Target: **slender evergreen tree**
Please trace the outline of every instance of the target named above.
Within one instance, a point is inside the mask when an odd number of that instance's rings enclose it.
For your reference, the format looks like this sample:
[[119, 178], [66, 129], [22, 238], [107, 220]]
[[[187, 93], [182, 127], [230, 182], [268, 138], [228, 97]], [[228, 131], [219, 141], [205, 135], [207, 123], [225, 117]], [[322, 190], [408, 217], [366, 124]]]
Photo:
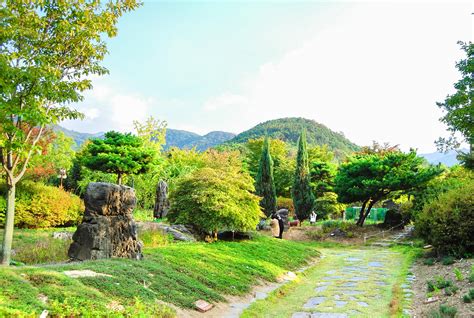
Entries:
[[276, 193], [274, 181], [273, 176], [273, 161], [271, 157], [269, 143], [268, 138], [265, 138], [260, 159], [259, 168], [256, 179], [256, 191], [258, 195], [262, 197], [260, 204], [264, 211], [265, 215], [269, 216], [277, 210], [276, 201]]
[[293, 186], [292, 189], [292, 197], [295, 209], [295, 213], [299, 221], [307, 219], [314, 205], [315, 197], [312, 191], [311, 185], [308, 155], [306, 141], [306, 132], [303, 130], [298, 140], [298, 147], [296, 167]]

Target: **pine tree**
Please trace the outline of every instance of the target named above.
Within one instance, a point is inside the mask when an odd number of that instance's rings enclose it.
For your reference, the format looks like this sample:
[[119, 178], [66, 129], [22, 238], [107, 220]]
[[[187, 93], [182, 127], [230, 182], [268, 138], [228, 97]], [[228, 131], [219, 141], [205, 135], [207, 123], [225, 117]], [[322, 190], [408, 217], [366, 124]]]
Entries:
[[273, 161], [271, 157], [268, 138], [266, 138], [263, 145], [261, 159], [260, 158], [259, 168], [256, 179], [256, 191], [258, 195], [262, 197], [260, 204], [264, 211], [265, 215], [269, 216], [276, 211], [276, 193], [274, 181], [273, 176]]
[[315, 198], [311, 188], [310, 175], [305, 131], [303, 130], [298, 140], [298, 147], [296, 167], [293, 186], [292, 189], [292, 196], [295, 209], [295, 213], [299, 221], [307, 219], [314, 205]]

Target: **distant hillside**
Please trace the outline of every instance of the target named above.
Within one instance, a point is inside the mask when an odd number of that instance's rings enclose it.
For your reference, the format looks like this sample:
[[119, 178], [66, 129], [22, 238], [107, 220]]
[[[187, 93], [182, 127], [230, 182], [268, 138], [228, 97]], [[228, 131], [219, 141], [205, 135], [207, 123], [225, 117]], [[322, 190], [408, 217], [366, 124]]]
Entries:
[[56, 126], [53, 126], [53, 131], [59, 131], [63, 132], [66, 136], [70, 137], [74, 140], [76, 144], [76, 148], [78, 148], [87, 140], [93, 138], [103, 138], [103, 137], [105, 133], [104, 132], [94, 133], [95, 134], [87, 133], [83, 133], [72, 130], [67, 129], [58, 125], [54, 125]]
[[[459, 163], [459, 162], [456, 158], [458, 154], [455, 150], [451, 150], [446, 153], [435, 152], [433, 153], [423, 154], [419, 154], [419, 156], [424, 157], [428, 162], [432, 164], [436, 164], [441, 163], [449, 167], [453, 166]], [[466, 152], [469, 150], [465, 149], [460, 150]]]
[[[218, 131], [211, 132], [203, 136], [188, 131], [171, 129], [167, 129], [165, 150], [171, 147], [176, 147], [184, 149], [190, 149], [194, 147], [199, 151], [203, 151], [209, 148], [220, 144], [234, 137], [236, 135], [231, 133]], [[67, 129], [57, 125], [53, 127], [53, 131], [60, 131], [74, 140], [78, 148], [87, 140], [93, 138], [103, 138], [105, 133], [101, 132], [93, 134], [87, 133], [83, 133]]]
[[322, 145], [327, 144], [329, 149], [335, 152], [337, 157], [359, 150], [359, 146], [351, 142], [340, 133], [335, 132], [323, 125], [315, 121], [303, 118], [282, 118], [261, 123], [254, 127], [246, 131], [239, 134], [234, 138], [226, 143], [243, 143], [250, 139], [258, 138], [267, 135], [272, 138], [279, 139], [292, 144], [296, 144], [302, 128], [306, 130], [308, 144], [313, 145]]
[[171, 147], [176, 147], [184, 149], [190, 149], [196, 147], [197, 150], [202, 151], [220, 144], [233, 138], [235, 134], [226, 132], [218, 131], [214, 131], [207, 134], [203, 136], [190, 132], [181, 130], [167, 129], [165, 150]]

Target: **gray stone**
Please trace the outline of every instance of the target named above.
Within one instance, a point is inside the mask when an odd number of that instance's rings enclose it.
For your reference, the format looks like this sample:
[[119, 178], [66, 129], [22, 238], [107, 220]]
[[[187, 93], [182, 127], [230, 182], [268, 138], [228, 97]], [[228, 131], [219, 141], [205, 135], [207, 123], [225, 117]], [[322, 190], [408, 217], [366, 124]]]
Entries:
[[355, 276], [353, 277], [352, 277], [348, 280], [353, 281], [361, 281], [368, 280], [366, 279], [368, 278], [359, 276]]
[[373, 267], [383, 267], [383, 264], [381, 262], [377, 262], [373, 261], [375, 262], [370, 262], [369, 261], [368, 266]]
[[72, 240], [73, 233], [71, 232], [53, 232], [53, 238], [63, 240]]
[[287, 231], [289, 227], [288, 225], [288, 221], [289, 211], [286, 209], [280, 209], [275, 213], [281, 217], [284, 225], [284, 231]]
[[85, 211], [83, 219], [73, 236], [73, 242], [69, 248], [68, 255], [71, 259], [80, 261], [84, 260], [117, 257], [137, 259], [141, 259], [143, 256], [141, 251], [142, 247], [142, 242], [138, 240], [137, 233], [137, 228], [133, 218], [133, 210], [136, 204], [136, 197], [133, 189], [125, 186], [98, 182], [100, 183], [90, 183], [87, 187], [84, 199], [85, 207]]
[[311, 297], [303, 306], [303, 308], [306, 309], [314, 308], [325, 301], [326, 299], [326, 297]]
[[361, 291], [351, 290], [343, 290], [345, 291], [340, 291], [345, 295], [359, 295], [363, 293]]
[[139, 231], [160, 231], [173, 237], [173, 239], [177, 241], [192, 242], [196, 241], [196, 240], [191, 229], [183, 225], [178, 224], [170, 225], [165, 224], [161, 223], [151, 222], [139, 222], [138, 225]]
[[168, 194], [168, 186], [166, 182], [162, 180], [160, 180], [156, 188], [155, 203], [154, 209], [153, 213], [155, 218], [161, 218], [165, 217], [168, 213], [170, 204], [169, 205]]
[[315, 292], [321, 292], [325, 291], [328, 287], [329, 286], [319, 286], [321, 287], [317, 287], [313, 290], [315, 290]]
[[388, 284], [382, 281], [377, 281], [374, 283], [378, 286], [387, 286]]
[[347, 303], [347, 301], [335, 301], [336, 307], [341, 308], [339, 307], [344, 307]]
[[353, 282], [348, 282], [342, 285], [344, 287], [356, 287], [357, 283]]
[[349, 262], [357, 262], [361, 261], [361, 259], [352, 257], [347, 258], [345, 260]]
[[292, 313], [294, 314], [290, 317], [293, 318], [310, 318], [311, 316], [311, 314], [307, 312], [295, 312], [297, 313]]
[[357, 305], [364, 307], [368, 307], [369, 306], [366, 302], [360, 301], [356, 303], [359, 304]]
[[347, 314], [341, 313], [312, 313], [310, 317], [313, 318], [346, 318], [348, 317]]

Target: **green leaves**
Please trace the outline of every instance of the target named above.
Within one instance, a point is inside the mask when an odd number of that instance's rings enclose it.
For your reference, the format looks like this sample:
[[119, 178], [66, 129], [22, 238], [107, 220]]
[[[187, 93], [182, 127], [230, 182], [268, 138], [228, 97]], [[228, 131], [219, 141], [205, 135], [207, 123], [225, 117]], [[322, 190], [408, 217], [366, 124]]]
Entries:
[[270, 152], [269, 140], [266, 137], [263, 145], [259, 167], [256, 179], [256, 193], [262, 197], [260, 204], [262, 207], [266, 216], [269, 216], [277, 210], [276, 201], [276, 193], [274, 181], [273, 176], [273, 161]]

